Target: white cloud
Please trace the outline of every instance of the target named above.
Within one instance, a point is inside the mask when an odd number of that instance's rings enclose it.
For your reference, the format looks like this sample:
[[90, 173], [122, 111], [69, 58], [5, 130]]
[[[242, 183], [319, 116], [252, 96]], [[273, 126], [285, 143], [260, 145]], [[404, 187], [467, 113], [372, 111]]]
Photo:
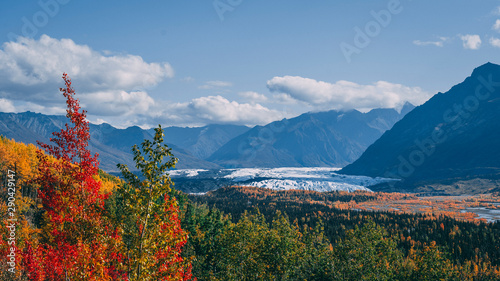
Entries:
[[[39, 40], [19, 37], [17, 41], [4, 43], [0, 52], [0, 84], [2, 88], [0, 98], [7, 99], [14, 101], [15, 108], [18, 112], [28, 110], [49, 114], [64, 112], [65, 108], [64, 99], [58, 90], [63, 84], [61, 77], [64, 71], [72, 78], [73, 85], [84, 108], [91, 114], [103, 116], [129, 116], [146, 112], [154, 105], [154, 100], [143, 90], [174, 76], [174, 71], [168, 63], [147, 63], [140, 56], [128, 55], [104, 55], [112, 52], [100, 53], [85, 45], [80, 45], [69, 39], [55, 39], [43, 34]], [[3, 102], [0, 110], [5, 111], [12, 107]]]
[[490, 38], [489, 42], [492, 46], [500, 48], [500, 39], [492, 37], [493, 38]]
[[190, 83], [195, 81], [195, 79], [193, 77], [189, 76], [182, 78], [181, 81], [186, 83]]
[[480, 36], [478, 35], [472, 35], [466, 34], [468, 35], [460, 35], [460, 37], [463, 42], [463, 47], [466, 49], [476, 50], [480, 48], [482, 42]]
[[219, 96], [209, 96], [192, 99], [190, 102], [158, 105], [158, 110], [151, 115], [156, 120], [173, 125], [201, 125], [213, 123], [226, 123], [248, 125], [266, 124], [284, 117], [282, 113], [278, 111], [270, 109], [258, 104], [240, 103], [234, 101], [230, 101], [223, 97]]
[[232, 86], [232, 84], [231, 82], [221, 81], [207, 81], [205, 84], [198, 87], [200, 89], [209, 89], [220, 88], [224, 88]]
[[274, 77], [266, 83], [270, 91], [280, 93], [287, 94], [283, 97], [294, 99], [311, 105], [320, 110], [329, 109], [345, 110], [354, 109], [365, 111], [375, 108], [400, 108], [407, 101], [415, 105], [420, 105], [429, 99], [432, 96], [418, 87], [409, 87], [399, 84], [395, 84], [383, 81], [379, 81], [371, 85], [362, 85], [355, 83], [341, 80], [333, 84], [312, 79], [295, 76], [286, 76], [282, 77]]
[[297, 100], [293, 98], [288, 94], [284, 93], [281, 93], [273, 95], [273, 99], [275, 103], [287, 105], [293, 105], [298, 103], [298, 100]]
[[15, 106], [14, 105], [12, 101], [6, 99], [0, 98], [0, 112], [16, 112]]
[[424, 46], [433, 45], [439, 47], [443, 47], [445, 42], [449, 41], [451, 39], [448, 37], [439, 37], [439, 40], [437, 41], [428, 41], [414, 40], [413, 43], [414, 44], [418, 46]]
[[80, 45], [69, 39], [55, 39], [43, 34], [39, 40], [19, 37], [18, 41], [4, 43], [0, 52], [0, 80], [6, 92], [10, 93], [9, 97], [13, 99], [30, 100], [49, 100], [61, 96], [57, 90], [61, 84], [61, 77], [63, 72], [67, 72], [81, 93], [114, 90], [133, 91], [156, 85], [166, 78], [174, 77], [174, 71], [168, 63], [146, 63], [140, 56], [126, 55], [105, 56], [85, 45]]
[[103, 116], [128, 116], [136, 114], [143, 114], [151, 109], [155, 102], [146, 92], [138, 91], [128, 93], [124, 91], [108, 91], [106, 92], [98, 92], [90, 93], [81, 97], [82, 108], [87, 108], [89, 114]]
[[262, 103], [268, 101], [268, 99], [265, 95], [252, 91], [245, 91], [247, 92], [242, 92], [238, 93], [238, 95], [251, 103]]
[[499, 6], [495, 8], [492, 13], [494, 15], [500, 15], [500, 6]]
[[414, 39], [413, 44], [419, 46], [424, 46], [433, 45], [439, 47], [443, 47], [443, 42], [441, 41], [425, 41], [415, 40]]
[[17, 101], [13, 101], [15, 107], [15, 111], [13, 112], [22, 112], [29, 111], [41, 113], [49, 115], [65, 115], [66, 113], [66, 108], [60, 107], [62, 106], [43, 105], [31, 102]]
[[105, 123], [107, 123], [104, 119], [100, 118], [98, 118], [94, 121], [90, 120], [88, 121], [93, 124], [98, 125]]
[[[39, 40], [20, 37], [16, 42], [4, 43], [0, 51], [0, 111], [15, 111], [19, 112], [28, 110], [48, 114], [65, 114], [64, 99], [58, 90], [63, 84], [61, 77], [63, 72], [69, 73], [82, 107], [88, 111], [89, 119], [100, 123], [105, 120], [116, 126], [121, 127], [130, 125], [155, 126], [159, 123], [170, 125], [203, 125], [211, 123], [226, 123], [250, 125], [265, 124], [284, 117], [283, 113], [263, 106], [257, 103], [265, 100], [266, 96], [253, 92], [240, 93], [240, 96], [250, 99], [249, 103], [239, 103], [220, 96], [208, 96], [193, 99], [187, 102], [177, 103], [155, 100], [147, 93], [146, 89], [174, 76], [174, 71], [168, 63], [147, 63], [139, 56], [116, 54], [109, 52], [98, 52], [85, 45], [80, 45], [69, 39], [55, 39], [43, 34]], [[225, 81], [208, 81], [199, 88], [206, 89], [225, 90], [233, 84]], [[181, 81], [193, 83], [194, 78], [186, 77]]]
[[492, 29], [498, 32], [500, 32], [500, 19], [497, 19], [495, 23], [492, 27]]

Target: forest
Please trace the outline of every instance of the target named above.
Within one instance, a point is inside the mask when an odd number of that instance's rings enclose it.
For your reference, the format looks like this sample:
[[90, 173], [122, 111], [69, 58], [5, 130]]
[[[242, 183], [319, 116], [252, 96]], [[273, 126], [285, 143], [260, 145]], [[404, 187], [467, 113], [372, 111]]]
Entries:
[[[139, 175], [124, 165], [118, 165], [123, 174], [121, 178], [110, 176], [98, 168], [98, 155], [92, 155], [88, 149], [89, 134], [85, 111], [80, 108], [69, 78], [64, 74], [65, 88], [60, 89], [67, 100], [69, 122], [63, 130], [54, 133], [53, 144], [26, 145], [0, 136], [0, 160], [1, 190], [0, 213], [5, 225], [0, 231], [0, 280], [500, 280], [500, 224], [476, 220], [456, 219], [445, 214], [375, 211], [349, 208], [349, 204], [369, 202], [387, 194], [377, 193], [323, 193], [304, 191], [273, 191], [250, 187], [225, 187], [202, 196], [185, 194], [177, 190], [168, 173], [178, 161], [163, 141], [163, 130], [158, 126], [155, 137], [131, 148]], [[394, 194], [393, 197], [414, 199], [414, 195]]]
[[[336, 192], [322, 193], [311, 191], [276, 191], [250, 187], [227, 187], [202, 195], [188, 195], [189, 201], [199, 206], [204, 206], [230, 215], [227, 219], [236, 224], [250, 214], [258, 214], [271, 223], [277, 214], [287, 214], [287, 220], [299, 230], [317, 230], [333, 250], [344, 247], [347, 240], [351, 239], [354, 232], [365, 240], [357, 246], [362, 248], [374, 238], [369, 236], [375, 226], [381, 233], [379, 239], [391, 241], [391, 245], [407, 262], [416, 258], [416, 253], [422, 254], [422, 251], [431, 250], [442, 258], [441, 262], [449, 263], [449, 268], [456, 270], [465, 276], [469, 273], [470, 280], [497, 280], [500, 261], [499, 253], [500, 223], [487, 223], [480, 220], [471, 221], [455, 219], [445, 215], [398, 213], [391, 211], [373, 211], [354, 209], [340, 209], [324, 204], [325, 200], [336, 202], [359, 202], [375, 200], [382, 195], [378, 193], [357, 193]], [[409, 194], [394, 194], [395, 197], [415, 197]], [[382, 253], [378, 252], [373, 258], [382, 257]], [[192, 211], [188, 211], [186, 216], [191, 217]], [[436, 280], [436, 276], [427, 280]], [[411, 280], [426, 280], [417, 278]]]

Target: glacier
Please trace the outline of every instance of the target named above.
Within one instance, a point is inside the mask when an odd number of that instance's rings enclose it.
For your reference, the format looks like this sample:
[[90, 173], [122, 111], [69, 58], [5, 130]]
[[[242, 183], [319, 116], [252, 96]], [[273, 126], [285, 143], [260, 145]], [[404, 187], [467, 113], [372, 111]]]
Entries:
[[[248, 186], [252, 186], [277, 190], [290, 190], [294, 189], [303, 190], [309, 190], [322, 192], [337, 191], [345, 191], [352, 192], [357, 190], [372, 191], [367, 187], [377, 184], [395, 180], [379, 177], [375, 178], [364, 176], [356, 176], [337, 174], [336, 172], [341, 168], [319, 167], [290, 167], [288, 168], [243, 168], [212, 170], [194, 169], [174, 170], [169, 172], [174, 182], [184, 182], [188, 180], [192, 182], [198, 180], [202, 183], [209, 179], [219, 183], [219, 187], [233, 185]], [[212, 187], [211, 191], [217, 187]], [[202, 190], [198, 189], [197, 193]]]

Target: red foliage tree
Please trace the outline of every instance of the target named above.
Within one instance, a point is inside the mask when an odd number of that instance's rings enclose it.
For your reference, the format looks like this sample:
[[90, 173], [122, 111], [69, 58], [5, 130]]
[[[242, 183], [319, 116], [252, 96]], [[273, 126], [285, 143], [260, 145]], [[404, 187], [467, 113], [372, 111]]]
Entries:
[[54, 132], [51, 140], [55, 145], [38, 143], [50, 156], [40, 151], [37, 156], [39, 160], [39, 174], [35, 181], [40, 186], [39, 193], [44, 211], [44, 224], [39, 242], [35, 245], [29, 245], [25, 250], [25, 264], [30, 280], [113, 280], [122, 279], [120, 248], [122, 244], [118, 229], [113, 229], [112, 224], [102, 215], [104, 206], [105, 195], [99, 193], [101, 183], [97, 180], [98, 168], [97, 154], [92, 155], [88, 149], [88, 142], [90, 138], [88, 121], [86, 121], [86, 112], [80, 108], [78, 100], [74, 98], [75, 93], [71, 85], [71, 81], [67, 74], [62, 74], [66, 87], [60, 89], [66, 99], [67, 107], [67, 116], [72, 125], [66, 124], [64, 129], [59, 132]]

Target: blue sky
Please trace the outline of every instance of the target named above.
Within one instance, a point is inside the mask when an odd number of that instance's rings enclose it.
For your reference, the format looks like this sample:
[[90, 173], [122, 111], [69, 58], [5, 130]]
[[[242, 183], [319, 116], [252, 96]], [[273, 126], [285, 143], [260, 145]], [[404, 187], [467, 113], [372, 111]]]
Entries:
[[433, 1], [390, 0], [378, 1], [219, 0], [159, 1], [86, 1], [64, 0], [14, 1], [2, 1], [0, 12], [0, 111], [22, 112], [28, 110], [50, 114], [64, 114], [64, 100], [57, 90], [62, 86], [61, 72], [67, 72], [73, 80], [78, 96], [93, 122], [107, 122], [120, 127], [135, 125], [146, 127], [158, 125], [198, 126], [213, 123], [254, 125], [294, 116], [307, 111], [356, 109], [364, 111], [379, 107], [400, 107], [406, 100], [419, 105], [439, 91], [445, 91], [467, 77], [475, 67], [487, 62], [500, 63], [500, 1], [467, 1], [463, 0]]

